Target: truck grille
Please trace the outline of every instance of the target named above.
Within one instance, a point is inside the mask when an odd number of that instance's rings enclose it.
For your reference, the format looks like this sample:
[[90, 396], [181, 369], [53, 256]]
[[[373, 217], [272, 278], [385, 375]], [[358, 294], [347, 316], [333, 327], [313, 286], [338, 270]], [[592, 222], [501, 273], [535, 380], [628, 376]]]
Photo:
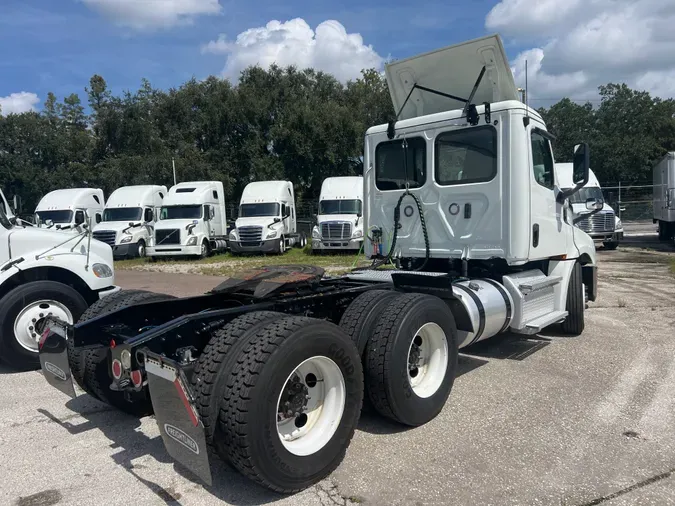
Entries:
[[327, 222], [321, 224], [321, 234], [323, 239], [347, 239], [351, 238], [351, 223], [347, 222]]
[[262, 238], [262, 227], [258, 226], [245, 226], [237, 229], [240, 241], [244, 246], [256, 246], [261, 244]]
[[115, 231], [93, 231], [93, 238], [109, 245], [112, 247], [115, 245], [116, 233]]
[[156, 246], [172, 244], [180, 244], [180, 229], [161, 229], [155, 231], [155, 242]]
[[587, 217], [579, 221], [576, 225], [578, 227], [582, 230], [588, 233], [601, 232], [613, 232], [615, 225], [615, 216], [613, 212], [600, 212], [588, 217]]

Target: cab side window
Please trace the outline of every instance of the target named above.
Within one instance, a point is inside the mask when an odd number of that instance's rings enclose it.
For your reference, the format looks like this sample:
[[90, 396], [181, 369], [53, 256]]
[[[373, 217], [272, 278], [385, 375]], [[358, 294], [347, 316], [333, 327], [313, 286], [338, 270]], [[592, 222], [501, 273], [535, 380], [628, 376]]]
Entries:
[[553, 158], [549, 141], [542, 135], [536, 131], [531, 132], [531, 140], [533, 171], [534, 178], [537, 183], [552, 190], [554, 186], [554, 167]]

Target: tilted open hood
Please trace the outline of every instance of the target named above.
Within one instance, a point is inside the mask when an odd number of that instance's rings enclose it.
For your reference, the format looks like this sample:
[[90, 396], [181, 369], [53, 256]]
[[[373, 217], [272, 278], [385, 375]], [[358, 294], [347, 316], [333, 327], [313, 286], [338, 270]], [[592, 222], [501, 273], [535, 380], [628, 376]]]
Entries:
[[[482, 69], [486, 66], [486, 71], [472, 101], [476, 106], [486, 102], [492, 103], [507, 100], [519, 100], [518, 94], [501, 39], [498, 35], [491, 35], [388, 64], [385, 68], [386, 77], [395, 112], [398, 113], [414, 84], [467, 100]], [[419, 89], [415, 89], [398, 119], [402, 120], [445, 111], [464, 108], [464, 102]]]

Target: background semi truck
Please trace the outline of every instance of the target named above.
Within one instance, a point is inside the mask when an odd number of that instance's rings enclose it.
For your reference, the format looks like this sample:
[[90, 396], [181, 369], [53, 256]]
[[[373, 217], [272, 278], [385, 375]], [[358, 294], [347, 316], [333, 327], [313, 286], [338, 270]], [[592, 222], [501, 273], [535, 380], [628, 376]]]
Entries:
[[654, 223], [658, 223], [658, 234], [660, 240], [672, 240], [675, 236], [675, 152], [668, 152], [661, 161], [654, 166], [653, 173], [653, 199]]
[[[553, 324], [560, 324], [559, 331], [573, 336], [583, 333], [585, 300], [595, 300], [597, 292], [596, 251], [591, 237], [573, 225], [568, 200], [588, 182], [590, 155], [586, 143], [574, 148], [573, 188], [563, 189], [555, 167], [550, 135], [539, 113], [520, 102], [500, 38], [491, 36], [387, 65], [386, 76], [398, 119], [369, 129], [365, 138], [364, 187], [365, 250], [374, 264], [336, 277], [324, 277], [322, 268], [307, 266], [264, 267], [234, 275], [203, 296], [174, 299], [147, 292], [121, 292], [114, 303], [100, 302], [76, 328], [51, 318], [40, 355], [46, 381], [67, 394], [75, 395], [71, 377], [91, 395], [139, 416], [153, 411], [168, 453], [209, 484], [211, 480], [208, 447], [249, 478], [270, 489], [290, 494], [326, 478], [341, 462], [356, 428], [364, 394], [379, 414], [407, 426], [423, 425], [438, 415], [449, 396], [458, 367], [458, 349], [507, 331], [532, 335]], [[94, 366], [83, 368], [64, 351], [68, 342]], [[601, 210], [603, 201], [591, 198], [585, 203], [588, 210]], [[58, 363], [65, 376], [51, 374], [46, 364]], [[400, 265], [400, 269], [380, 269], [391, 262]]]
[[295, 246], [304, 247], [306, 242], [305, 235], [297, 232], [296, 211], [293, 184], [289, 181], [263, 181], [249, 183], [244, 189], [240, 200], [239, 213], [234, 229], [229, 234], [229, 246], [232, 253], [274, 253], [283, 254], [287, 248]]
[[159, 217], [164, 197], [167, 193], [167, 187], [156, 185], [138, 185], [118, 188], [109, 196], [104, 209], [102, 222], [94, 226], [93, 237], [111, 246], [115, 258], [125, 258], [144, 257], [146, 253], [146, 248], [153, 245], [155, 223]]
[[34, 369], [39, 367], [38, 350], [38, 341], [43, 331], [47, 317], [52, 316], [69, 323], [75, 323], [90, 305], [101, 298], [119, 290], [114, 284], [112, 252], [108, 246], [91, 238], [88, 231], [71, 235], [36, 227], [22, 227], [0, 191], [0, 315], [0, 361], [16, 369]]
[[317, 223], [312, 232], [312, 249], [316, 252], [342, 250], [352, 250], [359, 251], [363, 243], [363, 177], [330, 177], [325, 179], [322, 184], [319, 200], [319, 211], [316, 218]]
[[72, 188], [55, 190], [46, 194], [38, 203], [35, 212], [39, 226], [43, 228], [52, 228], [56, 230], [69, 230], [74, 233], [79, 233], [79, 227], [86, 222], [90, 230], [101, 221], [105, 203], [103, 189], [85, 188]]
[[[604, 200], [602, 189], [598, 180], [593, 171], [589, 169], [589, 179], [587, 184], [575, 194], [570, 196], [569, 200], [574, 217], [574, 224], [589, 235], [596, 243], [602, 243], [605, 248], [613, 250], [617, 248], [623, 237], [624, 232], [622, 222], [611, 206], [605, 202], [601, 211], [589, 211], [586, 207], [586, 202], [590, 199]], [[563, 188], [570, 188], [574, 187], [572, 178], [573, 168], [573, 163], [556, 163], [556, 169], [562, 182]]]
[[159, 217], [154, 230], [154, 244], [147, 247], [147, 255], [153, 258], [169, 256], [195, 256], [201, 258], [207, 257], [212, 252], [225, 250], [227, 246], [226, 237], [227, 224], [223, 183], [219, 181], [199, 181], [197, 182], [182, 182], [172, 187], [164, 198]]

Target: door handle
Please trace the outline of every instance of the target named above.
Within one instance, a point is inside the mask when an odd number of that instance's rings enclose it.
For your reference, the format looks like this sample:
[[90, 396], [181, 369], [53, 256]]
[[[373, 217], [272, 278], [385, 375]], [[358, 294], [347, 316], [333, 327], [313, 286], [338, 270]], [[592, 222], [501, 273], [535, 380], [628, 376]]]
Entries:
[[533, 246], [535, 249], [538, 245], [539, 241], [539, 224], [534, 224], [533, 227]]

